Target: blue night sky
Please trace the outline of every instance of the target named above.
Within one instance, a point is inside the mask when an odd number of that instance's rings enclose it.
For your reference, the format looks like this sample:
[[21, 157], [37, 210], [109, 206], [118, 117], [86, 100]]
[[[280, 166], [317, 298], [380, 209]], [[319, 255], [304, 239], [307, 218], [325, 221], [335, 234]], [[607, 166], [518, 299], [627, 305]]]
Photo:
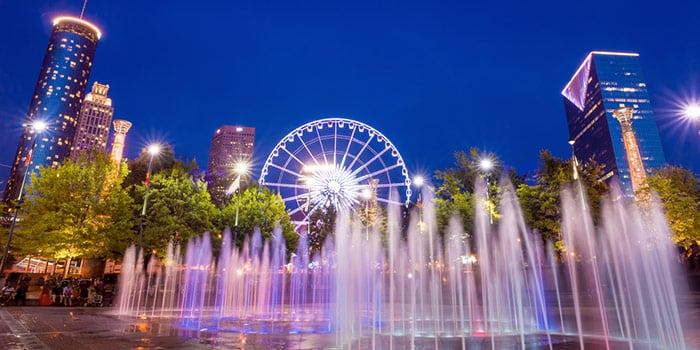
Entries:
[[[446, 1], [180, 1], [91, 0], [84, 16], [103, 30], [90, 80], [109, 84], [117, 118], [135, 123], [127, 137], [127, 157], [134, 158], [149, 141], [160, 140], [173, 144], [178, 159], [196, 159], [201, 167], [206, 167], [211, 137], [218, 126], [238, 124], [257, 128], [255, 159], [258, 171], [274, 145], [290, 131], [312, 120], [328, 117], [341, 117], [363, 121], [386, 135], [401, 153], [411, 172], [429, 173], [453, 165], [453, 152], [476, 147], [496, 154], [505, 164], [523, 173], [536, 169], [540, 149], [549, 149], [558, 157], [569, 158], [570, 151], [561, 90], [590, 50], [632, 51], [640, 53], [668, 162], [700, 171], [700, 142], [694, 127], [681, 119], [677, 110], [685, 98], [700, 97], [700, 1], [550, 1]], [[0, 30], [4, 33], [0, 55], [0, 164], [11, 164], [51, 30], [51, 19], [58, 15], [79, 15], [83, 2], [78, 0], [0, 0]], [[9, 169], [2, 166], [0, 176], [4, 183]]]

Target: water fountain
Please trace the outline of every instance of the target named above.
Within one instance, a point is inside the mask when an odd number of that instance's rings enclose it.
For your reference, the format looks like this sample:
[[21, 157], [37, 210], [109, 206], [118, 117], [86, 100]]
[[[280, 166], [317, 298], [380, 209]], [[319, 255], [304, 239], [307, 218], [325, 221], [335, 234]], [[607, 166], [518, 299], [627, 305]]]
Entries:
[[[397, 220], [389, 219], [386, 237], [375, 231], [367, 237], [365, 230], [350, 214], [340, 216], [334, 240], [328, 240], [320, 253], [310, 258], [303, 242], [289, 259], [280, 232], [265, 242], [257, 232], [240, 249], [232, 249], [230, 233], [226, 231], [218, 259], [212, 256], [209, 236], [188, 242], [183, 253], [171, 244], [165, 260], [157, 266], [154, 258], [144, 272], [142, 256], [136, 257], [133, 247], [126, 252], [120, 281], [119, 314], [173, 320], [175, 327], [218, 338], [233, 334], [246, 341], [246, 335], [255, 339], [297, 337], [309, 340], [317, 347], [397, 348], [601, 348], [686, 349], [676, 293], [683, 288], [677, 279], [679, 269], [663, 215], [653, 206], [642, 211], [619, 201], [604, 204], [602, 224], [595, 228], [582, 197], [571, 190], [562, 194], [562, 234], [568, 250], [560, 258], [526, 227], [513, 188], [504, 183], [499, 220], [491, 225], [482, 201], [478, 201], [473, 241], [462, 239], [464, 231], [457, 220], [451, 221], [443, 242], [438, 238], [430, 194], [424, 191], [423, 224], [413, 221], [403, 237]], [[399, 218], [398, 209], [389, 207], [388, 218]]]

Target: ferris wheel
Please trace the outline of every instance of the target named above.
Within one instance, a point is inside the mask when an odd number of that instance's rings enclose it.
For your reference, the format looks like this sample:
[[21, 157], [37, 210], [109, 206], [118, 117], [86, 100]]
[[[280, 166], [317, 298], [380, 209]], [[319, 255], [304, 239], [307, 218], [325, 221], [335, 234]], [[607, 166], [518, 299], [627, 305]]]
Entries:
[[[301, 126], [288, 134], [274, 147], [264, 164], [259, 182], [280, 194], [288, 210], [298, 233], [300, 227], [305, 226], [310, 215], [316, 211], [332, 206], [339, 211], [344, 210], [356, 210], [360, 206], [369, 203], [387, 205], [408, 203], [411, 195], [411, 181], [403, 159], [392, 143], [380, 132], [365, 124], [354, 120], [339, 118], [328, 118], [310, 122]], [[397, 197], [406, 194], [403, 202]]]

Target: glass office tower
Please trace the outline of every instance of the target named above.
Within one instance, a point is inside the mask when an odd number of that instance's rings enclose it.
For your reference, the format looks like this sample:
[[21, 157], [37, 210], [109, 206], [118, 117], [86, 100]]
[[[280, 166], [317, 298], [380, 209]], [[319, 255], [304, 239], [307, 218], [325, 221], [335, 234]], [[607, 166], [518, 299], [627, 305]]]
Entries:
[[608, 52], [593, 51], [588, 55], [562, 91], [570, 136], [576, 157], [583, 162], [592, 158], [603, 167], [604, 174], [601, 179], [610, 185], [616, 181], [625, 196], [633, 196], [633, 191], [629, 166], [620, 122], [614, 116], [614, 112], [628, 107], [633, 110], [632, 125], [645, 172], [649, 172], [655, 168], [665, 166], [666, 162], [639, 58], [638, 53]]
[[97, 27], [82, 19], [70, 17], [61, 17], [54, 19], [52, 32], [39, 74], [25, 122], [24, 130], [21, 136], [3, 198], [6, 202], [18, 198], [25, 167], [34, 136], [30, 123], [40, 120], [48, 123], [48, 128], [39, 136], [29, 164], [34, 169], [40, 166], [54, 166], [70, 155], [78, 118], [91, 70], [96, 49], [101, 33]]

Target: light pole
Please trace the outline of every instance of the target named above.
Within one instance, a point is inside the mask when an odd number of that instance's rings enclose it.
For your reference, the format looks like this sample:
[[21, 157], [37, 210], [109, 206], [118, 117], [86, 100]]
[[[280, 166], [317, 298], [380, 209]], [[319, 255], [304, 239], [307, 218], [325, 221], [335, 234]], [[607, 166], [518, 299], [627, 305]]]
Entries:
[[489, 220], [490, 224], [493, 224], [493, 215], [491, 206], [490, 195], [490, 184], [489, 180], [490, 172], [493, 167], [493, 161], [488, 158], [482, 158], [479, 163], [479, 167], [484, 174], [485, 178], [486, 186], [486, 196], [488, 208], [487, 209], [489, 213]]
[[34, 135], [31, 147], [26, 157], [25, 163], [25, 167], [19, 193], [15, 205], [15, 209], [10, 227], [6, 244], [4, 248], [2, 259], [0, 262], [0, 275], [4, 275], [4, 269], [8, 254], [18, 216], [23, 200], [23, 196], [27, 177], [31, 166], [31, 160], [33, 152], [36, 146], [39, 134], [46, 130], [47, 126], [46, 122], [40, 121], [36, 121], [30, 125], [34, 132]]
[[578, 168], [579, 164], [574, 150], [575, 140], [571, 138], [568, 142], [572, 149], [572, 158], [573, 178], [574, 182], [577, 182], [578, 189], [581, 202], [581, 206], [584, 211], [586, 210], [586, 203], [584, 195], [584, 189], [582, 180], [579, 181], [579, 177]]
[[568, 142], [571, 147], [572, 151], [572, 160], [573, 176], [573, 180], [577, 180], [579, 176], [578, 171], [578, 161], [575, 154], [574, 148], [575, 140], [571, 138]]
[[424, 178], [421, 176], [417, 176], [413, 179], [413, 183], [416, 187], [418, 194], [417, 198], [416, 207], [418, 208], [419, 220], [418, 224], [419, 230], [421, 233], [425, 231], [425, 225], [422, 219], [423, 217], [422, 212], [422, 208], [423, 206], [421, 196], [422, 194], [420, 189], [424, 183]]
[[241, 176], [246, 174], [250, 165], [246, 162], [241, 161], [236, 164], [234, 170], [237, 175], [233, 183], [229, 186], [228, 193], [232, 195], [234, 191], [237, 191], [237, 198], [235, 215], [234, 228], [234, 241], [236, 241], [238, 237], [239, 230], [238, 220], [239, 222], [239, 215], [241, 196], [240, 184], [241, 182]]
[[138, 255], [141, 248], [142, 237], [144, 228], [146, 224], [146, 215], [148, 196], [149, 195], [150, 181], [153, 159], [160, 151], [160, 145], [154, 144], [148, 147], [147, 151], [150, 155], [145, 181], [145, 190], [142, 211], [140, 216], [141, 220], [139, 228], [139, 232], [136, 249], [136, 255], [138, 260]]

